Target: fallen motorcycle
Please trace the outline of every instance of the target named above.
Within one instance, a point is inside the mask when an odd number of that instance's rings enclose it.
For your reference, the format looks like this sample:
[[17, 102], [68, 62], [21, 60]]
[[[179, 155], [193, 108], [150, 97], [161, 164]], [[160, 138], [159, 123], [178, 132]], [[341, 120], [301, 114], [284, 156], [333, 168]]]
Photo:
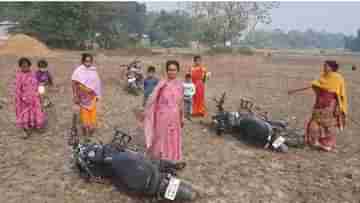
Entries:
[[128, 135], [120, 130], [116, 130], [112, 141], [108, 144], [99, 144], [93, 143], [81, 144], [76, 136], [76, 130], [73, 126], [72, 140], [69, 144], [73, 146], [73, 157], [79, 170], [81, 177], [91, 180], [107, 179], [118, 188], [125, 188], [129, 191], [137, 194], [149, 196], [158, 199], [186, 201], [190, 201], [195, 199], [196, 193], [191, 185], [176, 177], [176, 172], [179, 168], [179, 165], [167, 160], [149, 160], [139, 151], [135, 148], [128, 146], [132, 138]]
[[233, 112], [225, 111], [224, 106], [226, 93], [223, 93], [219, 100], [215, 99], [218, 111], [212, 118], [212, 122], [215, 127], [217, 135], [221, 136], [224, 132], [230, 132], [235, 137], [240, 140], [243, 140], [251, 144], [275, 151], [280, 152], [288, 152], [288, 146], [301, 146], [302, 133], [297, 129], [290, 129], [288, 126], [288, 122], [280, 120], [270, 120], [267, 115], [267, 113], [257, 114], [251, 110], [254, 106], [252, 102], [244, 100], [241, 101], [241, 107], [248, 110], [244, 112], [237, 111]]
[[135, 59], [135, 60], [128, 64], [122, 65], [120, 65], [120, 67], [124, 67], [126, 68], [124, 73], [122, 74], [125, 75], [126, 75], [126, 88], [128, 92], [134, 95], [138, 96], [142, 90], [143, 82], [144, 77], [142, 71], [141, 73], [142, 68], [140, 64], [142, 62], [140, 61]]

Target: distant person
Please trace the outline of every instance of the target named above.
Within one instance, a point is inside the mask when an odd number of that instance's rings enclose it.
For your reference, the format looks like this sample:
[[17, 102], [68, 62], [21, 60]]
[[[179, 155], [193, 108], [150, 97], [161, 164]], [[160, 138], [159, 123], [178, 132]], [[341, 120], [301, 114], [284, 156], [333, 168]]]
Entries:
[[177, 75], [180, 70], [180, 64], [176, 61], [167, 61], [166, 66], [167, 78], [160, 80], [154, 91], [150, 96], [148, 102], [146, 103], [144, 115], [144, 129], [147, 152], [150, 157], [154, 159], [162, 159], [171, 160], [177, 162], [182, 159], [182, 128], [184, 123], [183, 120], [183, 85], [181, 81], [177, 79]]
[[94, 60], [92, 55], [86, 53], [82, 55], [81, 63], [83, 63], [78, 67], [77, 67], [72, 76], [73, 100], [74, 104], [80, 106], [80, 118], [82, 125], [83, 132], [84, 136], [88, 136], [93, 135], [96, 128], [97, 122], [97, 103], [101, 95], [101, 82], [96, 68], [93, 64]]
[[23, 57], [18, 60], [19, 69], [16, 73], [15, 86], [15, 99], [16, 119], [16, 123], [17, 127], [22, 128], [25, 132], [26, 136], [24, 137], [26, 138], [30, 136], [33, 129], [41, 129], [45, 127], [46, 123], [46, 114], [42, 110], [41, 105], [40, 96], [38, 92], [38, 88], [39, 84], [36, 78], [36, 74], [31, 69], [31, 61], [27, 58]]
[[[321, 74], [319, 79], [312, 82], [311, 87], [315, 93], [316, 99], [311, 118], [307, 125], [305, 140], [306, 143], [325, 151], [330, 151], [335, 150], [336, 142], [336, 137], [339, 130], [342, 131], [345, 124], [345, 119], [348, 111], [347, 106], [347, 98], [344, 78], [338, 71], [339, 66], [336, 61], [327, 60], [324, 64], [323, 71]], [[289, 95], [297, 91], [308, 89], [310, 87], [297, 90], [290, 91]]]
[[149, 66], [147, 72], [147, 76], [144, 81], [144, 107], [146, 103], [148, 99], [148, 98], [151, 94], [158, 83], [159, 81], [159, 79], [155, 77], [156, 70], [155, 67], [151, 66]]
[[191, 69], [190, 72], [192, 78], [192, 82], [193, 82], [196, 88], [196, 92], [193, 98], [193, 102], [192, 115], [195, 116], [203, 117], [207, 115], [205, 103], [205, 83], [207, 79], [208, 74], [206, 69], [202, 64], [201, 58], [200, 56], [196, 56], [193, 58], [194, 64]]
[[48, 70], [48, 63], [47, 61], [42, 59], [38, 61], [38, 69], [36, 73], [36, 78], [39, 84], [39, 92], [41, 97], [42, 103], [45, 107], [51, 105], [51, 103], [49, 98], [47, 95], [47, 90], [46, 92], [47, 87], [53, 86], [53, 80], [52, 76]]
[[192, 108], [192, 103], [193, 97], [196, 91], [195, 85], [192, 82], [191, 77], [191, 73], [190, 75], [189, 73], [185, 75], [185, 80], [183, 84], [184, 90], [184, 107], [185, 117], [189, 120], [191, 120]]

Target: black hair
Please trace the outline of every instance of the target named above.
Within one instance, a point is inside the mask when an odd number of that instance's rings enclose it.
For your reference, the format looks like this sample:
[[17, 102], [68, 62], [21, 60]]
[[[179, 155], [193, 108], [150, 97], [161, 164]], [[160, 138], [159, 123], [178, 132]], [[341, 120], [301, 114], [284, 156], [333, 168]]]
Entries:
[[358, 68], [354, 65], [352, 67], [353, 72], [354, 71]]
[[88, 59], [88, 57], [92, 59], [90, 60], [93, 61], [93, 55], [92, 55], [88, 53], [83, 53], [82, 56], [81, 62], [84, 63], [87, 57]]
[[197, 55], [193, 57], [193, 60], [194, 62], [198, 60], [199, 59], [201, 59], [201, 56], [199, 55]]
[[148, 73], [152, 72], [155, 73], [156, 71], [155, 67], [153, 66], [149, 66], [147, 70]]
[[166, 62], [166, 71], [167, 73], [170, 65], [175, 65], [177, 68], [177, 72], [181, 71], [180, 70], [180, 66], [178, 61], [174, 60], [170, 60]]
[[18, 64], [20, 68], [24, 63], [27, 63], [30, 67], [32, 65], [31, 61], [29, 61], [31, 60], [25, 57], [21, 57], [18, 61]]
[[191, 74], [190, 73], [186, 73], [188, 74], [185, 74], [185, 77], [186, 79], [191, 78]]
[[327, 60], [326, 59], [325, 64], [329, 66], [333, 72], [337, 72], [337, 71], [339, 67], [339, 66], [335, 60]]
[[43, 60], [39, 60], [38, 63], [38, 67], [42, 67], [41, 68], [43, 67], [46, 68], [48, 66], [48, 62], [46, 60], [42, 59]]

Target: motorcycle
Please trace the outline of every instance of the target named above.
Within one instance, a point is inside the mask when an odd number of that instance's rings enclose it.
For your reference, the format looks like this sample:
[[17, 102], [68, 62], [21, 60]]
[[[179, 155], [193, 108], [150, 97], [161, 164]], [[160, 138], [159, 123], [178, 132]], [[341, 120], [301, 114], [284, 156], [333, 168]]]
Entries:
[[[167, 160], [152, 160], [148, 159], [136, 148], [129, 146], [132, 137], [116, 128], [112, 141], [108, 144], [98, 143], [80, 143], [77, 135], [77, 130], [73, 126], [71, 137], [69, 144], [73, 146], [73, 157], [81, 176], [87, 180], [97, 180], [108, 179], [115, 187], [120, 188], [124, 187], [130, 192], [152, 197], [161, 200], [190, 201], [195, 199], [196, 193], [190, 184], [176, 177], [176, 171], [180, 169], [179, 165]], [[77, 119], [73, 117], [73, 124]]]
[[216, 130], [217, 135], [221, 136], [223, 133], [228, 132], [232, 133], [237, 139], [246, 141], [246, 142], [268, 149], [279, 152], [288, 152], [288, 146], [299, 147], [297, 146], [302, 146], [303, 141], [301, 140], [302, 136], [300, 130], [296, 129], [290, 129], [288, 122], [281, 120], [269, 120], [267, 112], [261, 114], [254, 111], [254, 104], [247, 100], [241, 99], [241, 108], [247, 110], [246, 112], [236, 111], [233, 112], [225, 111], [224, 106], [226, 93], [224, 92], [219, 100], [215, 99], [215, 100], [218, 111], [212, 118], [212, 123]]
[[144, 76], [143, 77], [142, 69], [141, 64], [140, 66], [141, 61], [135, 59], [135, 60], [128, 64], [119, 65], [121, 66], [119, 67], [124, 67], [126, 68], [124, 73], [122, 74], [125, 75], [126, 75], [126, 88], [128, 92], [137, 96], [138, 96], [142, 89]]

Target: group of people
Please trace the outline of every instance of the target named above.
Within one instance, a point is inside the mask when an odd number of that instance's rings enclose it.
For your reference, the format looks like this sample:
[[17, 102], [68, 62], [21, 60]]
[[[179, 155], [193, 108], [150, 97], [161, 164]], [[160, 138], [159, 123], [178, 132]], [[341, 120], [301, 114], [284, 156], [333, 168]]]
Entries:
[[[143, 125], [147, 154], [154, 159], [164, 159], [178, 161], [182, 161], [182, 130], [185, 118], [191, 120], [191, 117], [203, 117], [207, 115], [205, 104], [205, 83], [210, 75], [202, 64], [200, 56], [194, 56], [194, 63], [185, 74], [185, 80], [178, 79], [181, 66], [177, 60], [170, 60], [166, 62], [166, 77], [160, 79], [156, 76], [156, 68], [152, 66], [148, 67], [147, 76], [144, 81], [144, 111], [137, 116]], [[311, 88], [315, 91], [316, 99], [311, 118], [307, 125], [305, 138], [306, 143], [326, 151], [331, 151], [335, 149], [337, 132], [344, 128], [347, 111], [347, 98], [344, 79], [338, 71], [339, 65], [334, 61], [325, 61], [322, 73], [319, 79], [312, 82], [309, 87], [290, 91], [289, 94]], [[31, 71], [31, 61], [26, 58], [21, 58], [18, 63], [19, 67], [16, 73], [15, 86], [16, 121], [18, 127], [23, 129], [29, 135], [31, 130], [43, 128], [46, 123], [46, 115], [42, 109], [39, 88], [40, 84], [53, 85], [52, 76], [46, 68], [48, 64], [43, 60], [38, 63], [40, 69], [36, 72]], [[94, 57], [89, 54], [83, 54], [81, 64], [73, 71], [72, 78], [73, 102], [75, 109], [79, 112], [84, 136], [91, 136], [95, 131], [97, 124], [97, 104], [101, 97], [101, 81], [94, 63]]]
[[15, 101], [16, 125], [21, 128], [25, 131], [25, 138], [29, 137], [32, 133], [32, 129], [40, 130], [45, 128], [47, 123], [47, 116], [42, 107], [44, 103], [46, 97], [41, 95], [44, 95], [39, 92], [39, 87], [48, 86], [53, 86], [53, 80], [51, 75], [47, 68], [48, 64], [46, 60], [40, 60], [38, 63], [38, 70], [34, 72], [31, 68], [32, 64], [28, 58], [23, 57], [19, 59], [18, 64], [19, 68], [16, 73], [14, 84]]
[[166, 78], [159, 80], [154, 76], [155, 72], [155, 67], [149, 67], [148, 71], [148, 75], [144, 81], [144, 99], [145, 109], [141, 120], [143, 121], [146, 147], [149, 155], [155, 159], [166, 159], [176, 161], [182, 160], [181, 153], [181, 148], [182, 129], [184, 125], [184, 118], [191, 120], [191, 116], [206, 116], [205, 101], [205, 82], [208, 75], [206, 69], [201, 63], [201, 56], [194, 56], [194, 65], [185, 75], [185, 81], [178, 80], [178, 75], [180, 71], [180, 65], [178, 61], [172, 60], [166, 62]]

